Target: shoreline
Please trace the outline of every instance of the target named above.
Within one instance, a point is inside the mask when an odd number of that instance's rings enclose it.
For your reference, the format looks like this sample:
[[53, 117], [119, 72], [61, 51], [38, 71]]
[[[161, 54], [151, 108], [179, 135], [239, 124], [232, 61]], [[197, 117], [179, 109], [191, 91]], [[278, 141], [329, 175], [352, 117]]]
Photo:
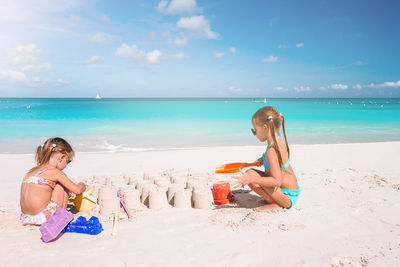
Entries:
[[[217, 148], [240, 147], [244, 148], [251, 147], [261, 147], [265, 145], [264, 143], [257, 144], [259, 145], [253, 144], [252, 145], [248, 144], [236, 145], [230, 144], [222, 145], [224, 144], [212, 145], [214, 144], [206, 145], [193, 146], [169, 147], [124, 147], [120, 150], [116, 149], [111, 149], [84, 151], [79, 150], [75, 150], [75, 153], [110, 153], [130, 153], [153, 152], [169, 151], [192, 150], [198, 149]], [[345, 144], [353, 145], [369, 144], [394, 143], [400, 143], [400, 139], [398, 140], [372, 141], [367, 141], [351, 142], [353, 141], [345, 142], [338, 142], [332, 143], [332, 142], [298, 143], [290, 143], [289, 141], [289, 146], [297, 146], [330, 145], [347, 145]], [[26, 152], [1, 152], [0, 150], [0, 155], [30, 155], [35, 153], [33, 151], [32, 153]]]

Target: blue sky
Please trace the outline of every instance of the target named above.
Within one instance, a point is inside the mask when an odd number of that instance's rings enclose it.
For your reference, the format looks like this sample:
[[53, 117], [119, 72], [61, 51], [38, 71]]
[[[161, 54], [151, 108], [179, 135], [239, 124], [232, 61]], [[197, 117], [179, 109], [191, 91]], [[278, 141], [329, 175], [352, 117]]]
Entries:
[[0, 97], [93, 97], [98, 93], [104, 97], [400, 97], [400, 37], [399, 33], [400, 17], [397, 13], [400, 5], [397, 1], [346, 0], [326, 1], [238, 1], [234, 0], [208, 1], [195, 0], [79, 1], [31, 1], [2, 0], [0, 4]]

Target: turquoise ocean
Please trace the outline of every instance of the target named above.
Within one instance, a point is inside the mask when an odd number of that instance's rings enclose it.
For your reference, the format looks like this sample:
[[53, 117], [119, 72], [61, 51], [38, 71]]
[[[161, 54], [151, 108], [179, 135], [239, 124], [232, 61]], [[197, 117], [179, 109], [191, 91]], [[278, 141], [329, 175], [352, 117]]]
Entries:
[[285, 116], [287, 133], [289, 144], [307, 144], [332, 143], [400, 141], [400, 98], [324, 99], [232, 98], [106, 98], [101, 99], [79, 98], [0, 98], [0, 153], [33, 153], [36, 147], [49, 137], [58, 136], [67, 139], [77, 151], [141, 151], [165, 149], [177, 149], [204, 146], [255, 145], [261, 144], [251, 133], [251, 118], [255, 111], [266, 105], [273, 105]]

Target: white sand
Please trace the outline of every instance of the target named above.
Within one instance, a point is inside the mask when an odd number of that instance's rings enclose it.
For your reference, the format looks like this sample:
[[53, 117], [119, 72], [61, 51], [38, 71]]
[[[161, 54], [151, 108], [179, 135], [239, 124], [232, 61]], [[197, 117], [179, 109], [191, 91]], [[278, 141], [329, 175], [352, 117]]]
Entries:
[[[165, 208], [161, 210], [146, 209], [135, 213], [133, 221], [123, 220], [119, 222], [116, 236], [111, 236], [111, 222], [102, 221], [105, 231], [96, 236], [67, 233], [55, 242], [46, 244], [41, 241], [38, 227], [28, 226], [22, 227], [19, 223], [19, 190], [22, 177], [33, 164], [33, 155], [0, 155], [2, 182], [0, 193], [0, 266], [332, 266], [400, 266], [400, 142], [380, 143], [320, 145], [291, 145], [292, 165], [297, 175], [302, 192], [296, 206], [290, 210], [273, 213], [256, 213], [250, 209], [259, 198], [252, 193], [237, 193], [237, 204], [210, 210]], [[172, 173], [189, 173], [193, 176], [211, 181], [221, 179], [232, 180], [229, 175], [214, 175], [214, 170], [217, 165], [230, 162], [255, 160], [263, 151], [263, 146], [251, 147], [220, 147], [167, 151], [127, 153], [78, 153], [74, 161], [65, 171], [74, 180], [92, 180], [93, 175], [108, 175], [115, 180], [122, 174], [141, 175], [145, 172], [153, 174]]]

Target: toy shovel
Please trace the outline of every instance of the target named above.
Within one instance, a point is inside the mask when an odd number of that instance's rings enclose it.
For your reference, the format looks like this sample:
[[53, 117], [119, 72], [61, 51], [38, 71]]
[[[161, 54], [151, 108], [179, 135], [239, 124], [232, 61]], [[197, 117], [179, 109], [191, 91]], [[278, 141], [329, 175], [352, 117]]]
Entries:
[[120, 203], [122, 206], [128, 217], [129, 219], [131, 216], [128, 209], [127, 208], [123, 200], [122, 199], [121, 191], [119, 190], [118, 189], [117, 196], [119, 197]]
[[232, 163], [221, 165], [217, 167], [216, 168], [216, 173], [234, 173], [238, 172], [242, 169], [246, 167], [257, 166], [258, 166], [258, 164], [257, 162], [249, 163], [243, 163], [237, 162], [239, 163]]

